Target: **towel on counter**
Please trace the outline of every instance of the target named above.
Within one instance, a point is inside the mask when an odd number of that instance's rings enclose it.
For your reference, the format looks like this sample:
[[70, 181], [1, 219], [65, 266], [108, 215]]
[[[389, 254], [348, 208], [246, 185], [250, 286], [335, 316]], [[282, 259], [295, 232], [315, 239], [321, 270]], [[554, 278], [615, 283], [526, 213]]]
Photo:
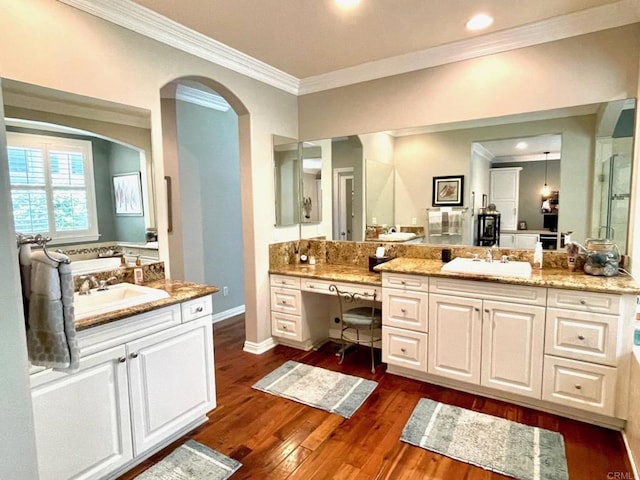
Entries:
[[32, 364], [52, 368], [70, 373], [76, 371], [79, 366], [79, 354], [76, 337], [73, 301], [73, 279], [70, 265], [62, 262], [68, 261], [68, 256], [52, 252], [48, 254], [55, 260], [49, 259], [42, 250], [32, 253], [31, 260], [31, 268], [27, 339], [29, 357]]
[[440, 211], [428, 211], [428, 222], [429, 234], [432, 236], [438, 236], [442, 235], [443, 231], [442, 226], [442, 215]]

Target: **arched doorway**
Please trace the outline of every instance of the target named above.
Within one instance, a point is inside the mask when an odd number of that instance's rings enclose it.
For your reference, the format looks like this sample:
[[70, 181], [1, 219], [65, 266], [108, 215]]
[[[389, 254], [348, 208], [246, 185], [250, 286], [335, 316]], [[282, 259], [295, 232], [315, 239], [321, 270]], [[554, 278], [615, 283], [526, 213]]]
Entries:
[[168, 237], [171, 278], [217, 285], [221, 290], [214, 301], [214, 322], [245, 312], [245, 268], [251, 268], [252, 248], [243, 231], [252, 231], [245, 200], [251, 197], [250, 186], [248, 110], [226, 87], [210, 79], [195, 77], [182, 77], [165, 85], [161, 90], [161, 101], [164, 165], [166, 187], [171, 193], [169, 209], [171, 224]]

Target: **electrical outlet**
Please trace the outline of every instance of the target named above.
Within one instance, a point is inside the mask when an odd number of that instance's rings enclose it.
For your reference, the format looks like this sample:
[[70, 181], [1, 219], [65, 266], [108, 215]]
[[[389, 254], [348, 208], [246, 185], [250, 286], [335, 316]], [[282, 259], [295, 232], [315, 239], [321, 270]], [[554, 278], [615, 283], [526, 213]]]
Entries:
[[373, 217], [372, 220], [372, 222], [374, 225], [377, 224], [377, 217]]
[[228, 288], [229, 287], [225, 286], [223, 288], [223, 296], [227, 296], [228, 294]]
[[412, 217], [412, 225], [416, 225], [417, 223], [417, 219], [416, 217]]

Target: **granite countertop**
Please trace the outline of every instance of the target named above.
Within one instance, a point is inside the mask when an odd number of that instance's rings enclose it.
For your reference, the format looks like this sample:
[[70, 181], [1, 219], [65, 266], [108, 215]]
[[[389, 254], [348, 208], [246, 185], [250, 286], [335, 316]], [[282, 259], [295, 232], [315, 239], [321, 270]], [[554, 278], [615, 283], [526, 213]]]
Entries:
[[472, 274], [463, 274], [440, 271], [443, 264], [440, 260], [409, 258], [400, 257], [375, 267], [375, 271], [410, 274], [484, 281], [508, 284], [546, 287], [608, 293], [627, 294], [640, 294], [640, 285], [629, 275], [623, 274], [613, 277], [594, 276], [588, 275], [581, 271], [571, 272], [565, 269], [553, 268], [545, 268], [541, 270], [533, 270], [531, 276], [525, 278], [501, 276], [492, 276]]
[[351, 265], [321, 264], [312, 265], [296, 264], [291, 264], [270, 268], [270, 274], [276, 274], [318, 279], [351, 283], [373, 285], [381, 285], [381, 275], [377, 273], [372, 273], [367, 268]]
[[81, 331], [95, 326], [102, 325], [132, 316], [179, 303], [218, 292], [219, 288], [211, 286], [187, 282], [164, 279], [145, 283], [145, 286], [160, 289], [165, 291], [171, 295], [167, 298], [142, 304], [135, 306], [89, 317], [76, 321], [76, 331]]
[[[581, 271], [572, 273], [565, 269], [555, 268], [545, 268], [541, 270], [534, 270], [528, 278], [453, 273], [440, 271], [443, 264], [440, 260], [399, 257], [375, 267], [376, 272], [386, 272], [483, 281], [517, 285], [535, 286], [607, 293], [628, 294], [640, 294], [640, 285], [631, 276], [623, 274], [613, 277], [591, 276]], [[381, 273], [370, 273], [367, 268], [351, 265], [324, 264], [310, 265], [291, 264], [271, 268], [269, 273], [300, 277], [370, 285], [381, 285]]]

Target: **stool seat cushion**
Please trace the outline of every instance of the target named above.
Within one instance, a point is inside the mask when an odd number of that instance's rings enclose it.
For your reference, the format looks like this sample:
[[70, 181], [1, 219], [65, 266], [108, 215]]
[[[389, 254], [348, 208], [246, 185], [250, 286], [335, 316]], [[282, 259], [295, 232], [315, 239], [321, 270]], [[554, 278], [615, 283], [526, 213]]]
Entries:
[[382, 313], [380, 309], [374, 309], [372, 316], [372, 307], [358, 307], [356, 308], [350, 309], [344, 312], [343, 317], [343, 322], [350, 325], [357, 326], [370, 326], [372, 322], [375, 324], [381, 324]]

